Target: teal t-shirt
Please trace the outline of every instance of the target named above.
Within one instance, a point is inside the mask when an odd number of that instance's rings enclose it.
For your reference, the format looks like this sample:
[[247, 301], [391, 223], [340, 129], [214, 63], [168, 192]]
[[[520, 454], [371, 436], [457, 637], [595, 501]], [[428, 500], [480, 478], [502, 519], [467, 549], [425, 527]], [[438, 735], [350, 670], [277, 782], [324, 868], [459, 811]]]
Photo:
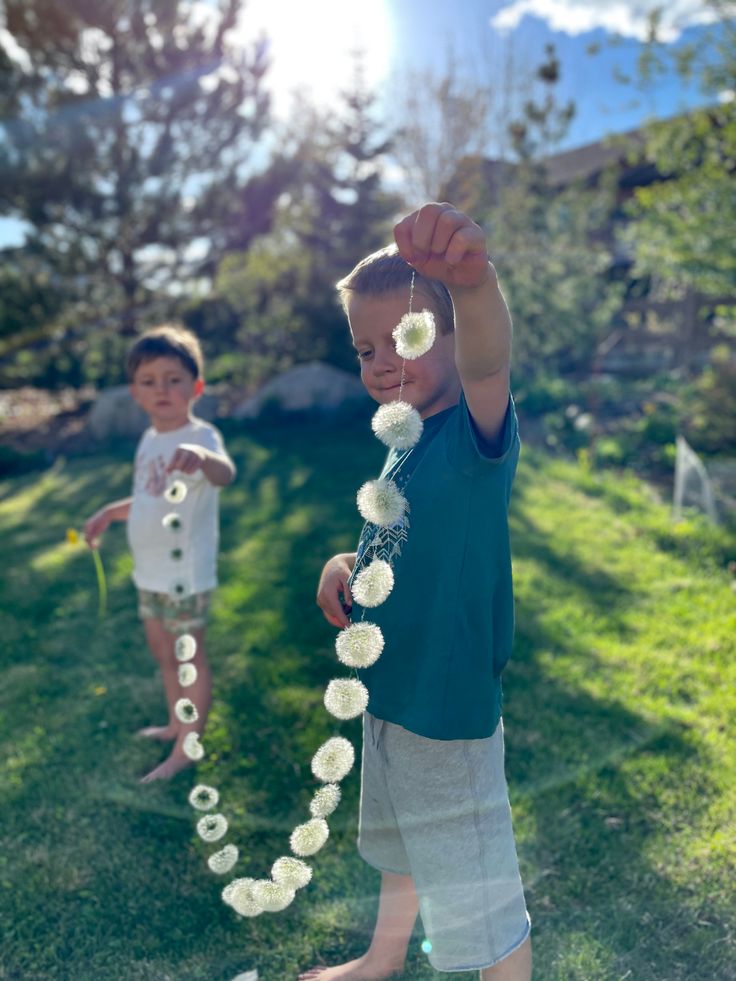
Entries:
[[443, 740], [484, 738], [493, 734], [501, 714], [501, 672], [510, 655], [514, 628], [514, 611], [507, 507], [520, 451], [514, 401], [510, 398], [497, 455], [488, 455], [462, 396], [459, 404], [426, 419], [420, 441], [409, 451], [390, 450], [381, 477], [394, 480], [410, 504], [406, 519], [386, 530], [367, 522], [361, 534], [353, 577], [375, 556], [391, 562], [395, 578], [394, 588], [384, 604], [368, 610], [354, 604], [351, 619], [379, 624], [386, 644], [377, 663], [358, 673], [370, 692], [368, 709], [374, 716], [397, 724], [421, 736]]

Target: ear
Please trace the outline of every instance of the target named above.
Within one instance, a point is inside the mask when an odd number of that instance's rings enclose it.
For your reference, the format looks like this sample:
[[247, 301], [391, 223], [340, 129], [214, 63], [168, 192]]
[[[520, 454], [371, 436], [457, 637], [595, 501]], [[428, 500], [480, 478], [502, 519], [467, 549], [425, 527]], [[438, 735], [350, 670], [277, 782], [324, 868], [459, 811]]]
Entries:
[[131, 383], [128, 387], [131, 396], [136, 403], [140, 405], [135, 385]]
[[204, 378], [199, 378], [195, 380], [194, 389], [194, 396], [199, 397], [203, 393], [205, 386]]

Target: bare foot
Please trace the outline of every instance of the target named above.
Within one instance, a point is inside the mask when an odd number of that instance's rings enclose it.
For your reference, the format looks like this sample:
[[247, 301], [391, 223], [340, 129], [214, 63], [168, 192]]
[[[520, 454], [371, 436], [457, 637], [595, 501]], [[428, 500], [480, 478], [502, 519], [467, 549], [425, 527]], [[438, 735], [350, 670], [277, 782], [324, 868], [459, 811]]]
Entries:
[[345, 964], [329, 968], [325, 967], [314, 967], [299, 975], [299, 981], [380, 981], [387, 978], [398, 977], [402, 968], [376, 964], [369, 961], [368, 956], [364, 956]]
[[181, 748], [175, 747], [170, 756], [159, 765], [143, 777], [141, 778], [140, 783], [146, 784], [160, 779], [165, 780], [169, 779], [186, 767], [191, 765], [191, 761], [186, 755]]
[[141, 729], [135, 734], [138, 736], [163, 741], [171, 741], [176, 739], [179, 731], [179, 727], [175, 725], [169, 724], [165, 726], [149, 726]]

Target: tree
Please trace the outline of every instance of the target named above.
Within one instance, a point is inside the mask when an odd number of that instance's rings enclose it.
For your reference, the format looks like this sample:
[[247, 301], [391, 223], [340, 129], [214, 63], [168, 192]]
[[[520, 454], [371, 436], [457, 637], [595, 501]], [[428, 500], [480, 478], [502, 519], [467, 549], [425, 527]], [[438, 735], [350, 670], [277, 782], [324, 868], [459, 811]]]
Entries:
[[621, 288], [609, 280], [613, 253], [604, 233], [613, 205], [612, 187], [605, 177], [593, 186], [567, 186], [552, 179], [548, 162], [566, 133], [575, 111], [573, 103], [559, 103], [556, 90], [561, 68], [554, 48], [548, 45], [545, 58], [536, 71], [536, 85], [508, 129], [513, 159], [506, 162], [476, 162], [459, 171], [456, 186], [459, 206], [470, 208], [487, 230], [490, 250], [515, 320], [514, 369], [517, 379], [531, 382], [543, 375], [589, 368], [594, 352], [620, 303]]
[[321, 358], [346, 368], [355, 364], [343, 314], [337, 302], [335, 284], [360, 258], [389, 242], [391, 222], [399, 206], [399, 198], [386, 192], [383, 185], [383, 164], [390, 145], [375, 112], [375, 98], [364, 82], [360, 57], [356, 56], [355, 73], [351, 86], [341, 94], [337, 110], [328, 116], [302, 100], [297, 104], [293, 118], [279, 138], [285, 157], [296, 163], [290, 184], [279, 197], [273, 231], [252, 241], [248, 251], [230, 254], [220, 265], [215, 282], [215, 296], [231, 307], [240, 322], [236, 338], [243, 353], [241, 379], [253, 383], [298, 361]]
[[458, 166], [464, 157], [475, 157], [490, 151], [503, 155], [513, 105], [522, 97], [528, 85], [528, 77], [516, 75], [512, 50], [510, 46], [500, 71], [497, 63], [487, 63], [487, 78], [461, 66], [451, 47], [447, 51], [442, 71], [431, 68], [406, 71], [395, 85], [398, 94], [394, 104], [394, 121], [393, 154], [402, 170], [407, 197], [416, 205], [428, 200], [442, 200], [444, 190], [456, 174]]
[[51, 272], [75, 286], [75, 304], [66, 313], [65, 324], [105, 325], [131, 335], [154, 297], [165, 303], [187, 278], [197, 276], [217, 245], [216, 230], [238, 187], [268, 117], [268, 98], [262, 84], [267, 65], [264, 46], [258, 42], [246, 51], [235, 50], [228, 40], [241, 8], [241, 0], [221, 0], [209, 7], [173, 0], [6, 0], [6, 27], [23, 54], [16, 58], [0, 56], [4, 106], [12, 112], [0, 125], [0, 210], [31, 223], [27, 250]]
[[[645, 128], [645, 157], [655, 162], [662, 179], [646, 187], [637, 188], [628, 213], [631, 220], [625, 238], [635, 257], [635, 275], [651, 278], [654, 288], [671, 295], [683, 295], [685, 290], [694, 290], [714, 298], [729, 298], [736, 304], [736, 258], [733, 247], [733, 230], [736, 226], [736, 26], [736, 4], [730, 1], [710, 3], [718, 17], [716, 25], [676, 52], [676, 66], [683, 78], [698, 78], [702, 92], [712, 99], [711, 105], [668, 120], [654, 122]], [[654, 39], [648, 47], [642, 67], [645, 80], [668, 67], [668, 58]]]

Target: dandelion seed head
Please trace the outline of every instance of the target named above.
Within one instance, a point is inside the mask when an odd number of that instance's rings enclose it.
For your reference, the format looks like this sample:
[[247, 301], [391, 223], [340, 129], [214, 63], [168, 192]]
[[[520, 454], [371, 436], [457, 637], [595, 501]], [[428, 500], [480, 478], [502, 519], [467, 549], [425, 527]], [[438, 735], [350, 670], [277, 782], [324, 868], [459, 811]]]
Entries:
[[391, 592], [394, 584], [394, 574], [389, 563], [381, 559], [374, 559], [358, 573], [351, 585], [351, 593], [354, 600], [360, 605], [366, 608], [373, 608], [383, 603]]
[[175, 512], [169, 512], [162, 518], [162, 524], [164, 527], [173, 531], [177, 531], [181, 530], [182, 524], [181, 517]]
[[308, 884], [312, 877], [312, 869], [308, 864], [296, 858], [289, 856], [285, 856], [276, 860], [272, 867], [271, 876], [275, 882], [289, 889], [296, 890], [302, 888]]
[[197, 669], [193, 664], [189, 663], [178, 664], [177, 674], [180, 687], [190, 687], [197, 680]]
[[299, 856], [309, 856], [314, 854], [322, 848], [329, 836], [329, 829], [326, 821], [322, 818], [314, 818], [296, 827], [290, 837], [290, 846], [293, 853]]
[[231, 870], [238, 860], [239, 852], [237, 847], [232, 844], [226, 844], [223, 848], [211, 855], [208, 859], [208, 866], [213, 873], [218, 874], [225, 874]]
[[380, 656], [384, 646], [384, 638], [379, 626], [368, 622], [362, 621], [350, 625], [342, 630], [337, 636], [335, 644], [338, 659], [349, 667], [366, 668], [373, 664]]
[[363, 683], [355, 679], [334, 679], [328, 684], [324, 697], [324, 705], [328, 712], [338, 719], [345, 720], [355, 718], [367, 708], [369, 696], [368, 691]]
[[430, 350], [435, 340], [436, 332], [434, 316], [428, 309], [405, 314], [392, 332], [397, 353], [400, 357], [410, 360], [417, 359]]
[[199, 784], [194, 787], [190, 793], [188, 799], [191, 806], [197, 810], [206, 811], [210, 810], [218, 804], [219, 800], [219, 793], [215, 788], [203, 784]]
[[183, 751], [188, 758], [193, 761], [199, 761], [204, 757], [205, 752], [203, 745], [201, 744], [199, 734], [193, 731], [186, 734], [182, 744]]
[[362, 485], [357, 494], [357, 508], [364, 519], [382, 527], [388, 527], [401, 521], [407, 511], [407, 501], [393, 481], [382, 479], [367, 481]]
[[337, 736], [329, 739], [316, 751], [311, 762], [311, 767], [315, 777], [324, 783], [337, 783], [345, 777], [354, 764], [355, 754], [352, 744], [343, 737]]
[[341, 797], [341, 791], [339, 785], [334, 783], [327, 783], [316, 791], [309, 806], [310, 813], [314, 817], [320, 817], [325, 818], [332, 814], [339, 804]]
[[293, 900], [296, 894], [294, 890], [268, 879], [254, 881], [252, 888], [253, 900], [266, 912], [278, 912], [286, 908]]
[[170, 483], [164, 492], [164, 496], [167, 501], [171, 503], [177, 503], [183, 501], [187, 494], [187, 488], [185, 483], [181, 480], [177, 479]]
[[231, 881], [222, 891], [222, 898], [225, 903], [230, 906], [240, 915], [246, 917], [253, 917], [259, 915], [263, 910], [255, 900], [253, 894], [253, 887], [256, 881], [252, 878], [239, 878]]
[[186, 724], [196, 722], [200, 716], [194, 703], [189, 698], [179, 698], [174, 705], [174, 711], [178, 720]]
[[374, 434], [387, 446], [399, 450], [409, 449], [417, 443], [423, 431], [423, 423], [419, 414], [415, 408], [405, 401], [394, 401], [380, 406], [374, 415], [371, 423]]
[[197, 831], [203, 841], [210, 842], [218, 841], [226, 834], [228, 827], [228, 823], [224, 815], [217, 813], [218, 814], [206, 815], [198, 820], [197, 825]]
[[178, 661], [183, 662], [191, 660], [196, 655], [197, 646], [195, 638], [189, 634], [182, 634], [175, 640], [175, 655]]

